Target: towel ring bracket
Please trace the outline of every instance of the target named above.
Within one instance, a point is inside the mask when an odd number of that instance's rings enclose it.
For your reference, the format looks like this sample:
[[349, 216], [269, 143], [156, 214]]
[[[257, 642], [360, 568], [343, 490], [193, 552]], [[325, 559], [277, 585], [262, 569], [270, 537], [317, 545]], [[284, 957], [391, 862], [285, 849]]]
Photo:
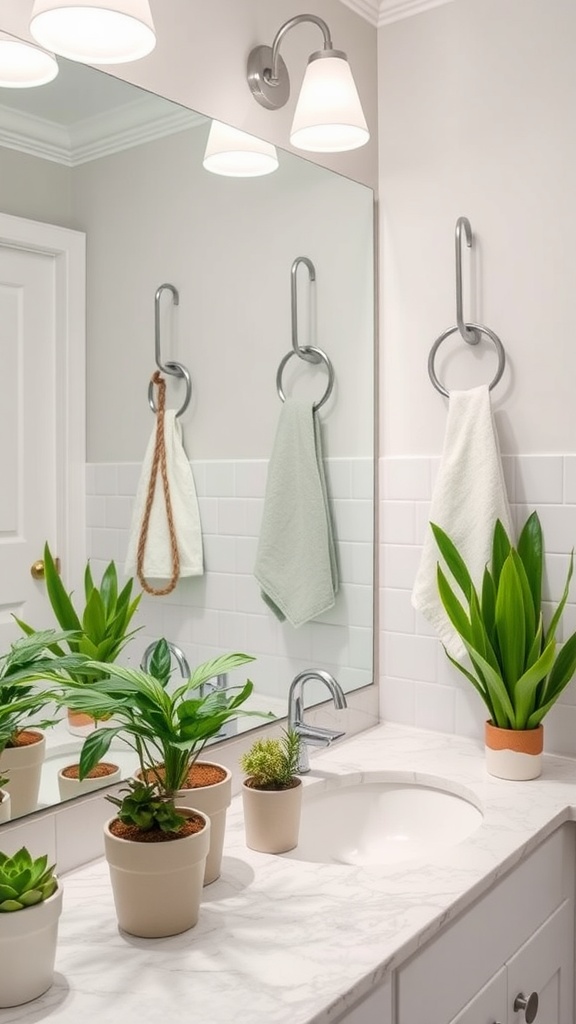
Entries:
[[[506, 360], [505, 351], [502, 342], [494, 332], [485, 326], [477, 324], [467, 323], [466, 327], [478, 332], [479, 337], [485, 335], [495, 346], [498, 357], [498, 365], [496, 373], [489, 386], [490, 391], [500, 382], [504, 372]], [[449, 391], [440, 383], [435, 370], [434, 361], [436, 353], [443, 341], [461, 329], [457, 324], [444, 331], [436, 340], [431, 348], [428, 360], [428, 372], [433, 385], [444, 397], [449, 397]]]
[[299, 256], [293, 262], [291, 269], [291, 310], [292, 344], [294, 353], [306, 361], [317, 364], [322, 361], [320, 357], [314, 354], [316, 350], [311, 346], [304, 347], [299, 344], [298, 329], [298, 308], [297, 285], [297, 273], [299, 265], [303, 264], [307, 268], [310, 285], [311, 293], [316, 281], [316, 273], [314, 265], [311, 259], [305, 256]]
[[[330, 360], [323, 350], [315, 347], [309, 346], [306, 351], [314, 354], [316, 362], [324, 362], [328, 372], [328, 381], [326, 389], [320, 401], [313, 405], [314, 412], [323, 406], [330, 396], [332, 392], [335, 380], [334, 370]], [[276, 386], [279, 397], [284, 402], [286, 398], [282, 385], [282, 376], [284, 368], [292, 356], [296, 354], [293, 349], [284, 356], [279, 365], [276, 377]]]
[[[167, 290], [171, 293], [173, 305], [179, 306], [179, 292], [171, 283], [163, 283], [157, 290], [155, 296], [155, 361], [158, 368], [162, 373], [184, 379], [186, 383], [186, 392], [184, 400], [180, 408], [176, 413], [176, 417], [180, 417], [188, 407], [191, 397], [192, 390], [191, 377], [187, 368], [179, 362], [173, 361], [162, 362], [161, 354], [160, 302], [162, 293]], [[148, 388], [148, 402], [152, 411], [156, 414], [157, 410], [154, 400], [154, 384], [150, 382]]]

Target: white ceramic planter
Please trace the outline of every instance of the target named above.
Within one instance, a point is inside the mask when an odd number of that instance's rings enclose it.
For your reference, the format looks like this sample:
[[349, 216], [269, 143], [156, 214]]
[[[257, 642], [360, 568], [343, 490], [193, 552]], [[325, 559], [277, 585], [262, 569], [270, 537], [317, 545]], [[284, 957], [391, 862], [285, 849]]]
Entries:
[[[105, 856], [108, 862], [118, 922], [121, 928], [128, 933], [145, 938], [158, 938], [178, 934], [191, 928], [197, 923], [206, 862], [210, 841], [210, 819], [201, 814], [207, 825], [201, 832], [171, 841], [140, 843], [116, 837], [110, 831], [111, 818], [104, 827]], [[177, 811], [191, 817], [192, 809], [178, 806]]]
[[11, 799], [11, 815], [13, 819], [36, 810], [41, 779], [42, 765], [45, 757], [46, 743], [45, 737], [38, 732], [38, 742], [18, 747], [6, 747], [0, 756], [0, 775], [8, 775], [10, 781], [3, 787], [9, 791]]
[[62, 889], [59, 883], [58, 889], [49, 899], [37, 905], [13, 912], [0, 914], [0, 1008], [21, 1005], [40, 996], [52, 986], [57, 941], [58, 923], [62, 907]]
[[300, 779], [297, 785], [289, 789], [276, 791], [255, 789], [243, 783], [242, 791], [246, 844], [249, 848], [264, 853], [277, 854], [289, 851], [298, 845], [303, 787]]
[[116, 783], [121, 781], [121, 768], [115, 765], [115, 771], [107, 775], [81, 780], [74, 778], [70, 778], [62, 773], [67, 769], [61, 769], [58, 773], [58, 785], [60, 797], [62, 801], [71, 799]]
[[511, 781], [526, 781], [539, 777], [542, 770], [543, 728], [541, 724], [534, 730], [513, 730], [496, 728], [490, 722], [486, 722], [485, 731], [485, 747], [486, 765], [488, 773], [496, 777]]
[[11, 816], [11, 804], [10, 793], [6, 790], [2, 789], [0, 792], [0, 823], [9, 821]]

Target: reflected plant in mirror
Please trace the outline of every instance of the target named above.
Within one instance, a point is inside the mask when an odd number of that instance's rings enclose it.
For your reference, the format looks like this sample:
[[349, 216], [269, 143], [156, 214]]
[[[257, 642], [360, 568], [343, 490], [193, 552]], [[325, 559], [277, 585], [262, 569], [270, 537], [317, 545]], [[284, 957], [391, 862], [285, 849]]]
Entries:
[[[203, 166], [211, 123], [208, 118], [93, 69], [61, 60], [56, 80], [37, 90], [0, 92], [2, 214], [83, 232], [87, 247], [86, 310], [87, 344], [87, 550], [95, 580], [113, 560], [121, 570], [127, 552], [132, 509], [143, 459], [154, 421], [146, 396], [154, 365], [154, 295], [163, 282], [172, 281], [181, 300], [160, 310], [164, 360], [178, 360], [191, 370], [192, 400], [179, 421], [198, 496], [205, 560], [205, 575], [181, 580], [168, 598], [142, 597], [132, 624], [140, 630], [120, 659], [128, 669], [139, 664], [145, 649], [163, 635], [178, 646], [192, 665], [209, 661], [232, 649], [249, 649], [256, 657], [246, 709], [285, 717], [289, 680], [314, 664], [336, 675], [346, 693], [373, 683], [374, 300], [373, 195], [371, 189], [280, 149], [276, 171], [263, 177], [233, 178], [208, 173]], [[334, 368], [335, 387], [321, 410], [326, 477], [340, 581], [335, 607], [297, 629], [277, 620], [263, 602], [254, 572], [268, 467], [281, 407], [276, 387], [277, 368], [290, 349], [295, 325], [300, 345], [325, 349]], [[293, 357], [285, 368], [282, 383], [286, 395], [315, 402], [326, 390], [326, 365]], [[41, 808], [57, 799], [56, 775], [82, 744], [59, 729], [51, 730], [39, 801]], [[18, 617], [43, 627], [52, 623], [41, 583]], [[299, 271], [296, 325], [291, 311], [291, 267], [303, 255], [317, 268], [313, 285]], [[167, 383], [167, 408], [180, 408], [184, 384], [171, 376]], [[0, 432], [11, 437], [9, 425], [18, 421], [8, 395], [0, 413]], [[63, 563], [63, 582], [66, 592], [83, 587]], [[79, 517], [66, 515], [72, 537], [85, 528]], [[310, 684], [307, 703], [322, 701], [326, 693]], [[16, 472], [10, 452], [3, 453], [5, 478]], [[129, 773], [125, 749], [114, 749], [114, 759]], [[8, 352], [7, 371], [18, 381], [18, 365]], [[253, 721], [242, 715], [239, 731]]]

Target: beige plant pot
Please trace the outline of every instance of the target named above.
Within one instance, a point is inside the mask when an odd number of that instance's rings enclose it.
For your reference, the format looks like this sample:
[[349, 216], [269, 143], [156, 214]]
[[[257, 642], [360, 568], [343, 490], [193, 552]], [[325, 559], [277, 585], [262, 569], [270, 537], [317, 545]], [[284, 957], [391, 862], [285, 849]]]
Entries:
[[[107, 762], [103, 762], [92, 771], [100, 770], [98, 774], [92, 775], [83, 780], [64, 774], [68, 767], [77, 767], [77, 765], [68, 766], [58, 771], [58, 784], [60, 799], [64, 801], [94, 791], [121, 781], [121, 770], [119, 766]], [[111, 769], [103, 772], [103, 768]]]
[[58, 923], [62, 907], [62, 889], [60, 883], [55, 893], [43, 902], [19, 911], [0, 914], [0, 1007], [5, 1008], [20, 1005], [40, 996], [52, 986], [57, 942]]
[[68, 731], [73, 735], [85, 737], [91, 734], [96, 729], [96, 723], [94, 718], [90, 715], [86, 713], [67, 709], [67, 723]]
[[4, 789], [0, 789], [0, 823], [9, 821], [11, 817], [11, 804], [10, 793]]
[[300, 779], [296, 785], [289, 789], [273, 791], [257, 789], [247, 784], [251, 780], [246, 780], [243, 784], [242, 791], [246, 844], [251, 849], [264, 853], [277, 854], [289, 851], [298, 845], [303, 787]]
[[[104, 826], [105, 855], [108, 862], [118, 923], [124, 931], [140, 937], [157, 938], [178, 934], [191, 928], [197, 923], [206, 861], [210, 838], [210, 820], [202, 813], [206, 826], [201, 832], [180, 838], [158, 842], [138, 842], [115, 837], [110, 830], [111, 818]], [[188, 817], [199, 811], [177, 806], [177, 811]]]
[[499, 778], [512, 781], [525, 781], [537, 778], [542, 773], [543, 729], [542, 724], [531, 730], [515, 730], [496, 728], [489, 720], [485, 725], [485, 745], [486, 765], [488, 773]]
[[8, 775], [9, 781], [4, 787], [10, 793], [11, 801], [11, 815], [13, 819], [36, 810], [41, 779], [42, 765], [45, 757], [46, 743], [45, 737], [40, 733], [33, 730], [23, 730], [26, 736], [33, 735], [38, 738], [33, 742], [25, 745], [5, 748], [0, 755], [0, 775]]

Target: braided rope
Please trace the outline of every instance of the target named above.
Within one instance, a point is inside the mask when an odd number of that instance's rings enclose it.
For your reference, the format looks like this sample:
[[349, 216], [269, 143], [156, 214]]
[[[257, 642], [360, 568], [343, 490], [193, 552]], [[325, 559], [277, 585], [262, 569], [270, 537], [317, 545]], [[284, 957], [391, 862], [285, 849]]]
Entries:
[[[140, 532], [137, 553], [137, 577], [144, 591], [155, 596], [163, 596], [175, 590], [180, 574], [180, 561], [174, 523], [167, 470], [164, 425], [166, 390], [166, 382], [157, 370], [150, 379], [158, 388], [155, 444], [145, 509]], [[170, 581], [165, 588], [155, 588], [149, 584], [145, 578], [143, 569], [145, 552], [148, 537], [149, 523], [155, 493], [157, 476], [160, 469], [170, 540], [172, 564], [172, 573]]]

